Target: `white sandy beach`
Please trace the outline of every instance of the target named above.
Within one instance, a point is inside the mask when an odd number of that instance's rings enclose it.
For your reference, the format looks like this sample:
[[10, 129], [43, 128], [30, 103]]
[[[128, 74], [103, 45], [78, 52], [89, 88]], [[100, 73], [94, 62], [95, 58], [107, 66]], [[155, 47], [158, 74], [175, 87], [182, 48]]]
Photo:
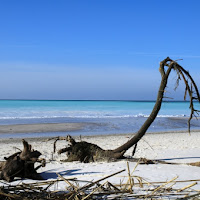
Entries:
[[[186, 165], [185, 163], [200, 161], [200, 132], [192, 132], [190, 136], [188, 132], [178, 132], [173, 133], [150, 133], [145, 135], [138, 144], [137, 150], [134, 157], [139, 158], [158, 159], [162, 159], [169, 162], [173, 162], [184, 163], [178, 165], [161, 164], [147, 165], [138, 165], [132, 176], [139, 176], [149, 182], [163, 182], [168, 181], [175, 177], [179, 177], [175, 180], [178, 181], [193, 180], [200, 179], [200, 167], [190, 166]], [[77, 178], [82, 180], [93, 181], [126, 168], [126, 171], [108, 179], [111, 183], [115, 184], [126, 183], [128, 178], [127, 175], [127, 161], [125, 160], [114, 162], [84, 163], [75, 162], [67, 163], [60, 162], [60, 160], [67, 158], [65, 154], [59, 155], [57, 153], [53, 154], [53, 144], [54, 140], [46, 141], [46, 138], [29, 138], [26, 140], [32, 144], [33, 148], [38, 150], [42, 153], [41, 157], [47, 159], [47, 165], [39, 170], [44, 178], [49, 180], [53, 180], [57, 179], [57, 173], [59, 173], [66, 178]], [[96, 144], [105, 149], [114, 149], [130, 139], [131, 135], [128, 134], [122, 135], [94, 136], [86, 136], [82, 137], [82, 140]], [[2, 139], [0, 142], [0, 157], [3, 161], [4, 156], [8, 156], [18, 151], [16, 148], [22, 149], [22, 144], [20, 139]], [[196, 190], [200, 190], [200, 181], [194, 181], [192, 182], [185, 182], [177, 183], [172, 187], [177, 188], [181, 188], [194, 182], [198, 183], [191, 188]], [[60, 182], [60, 183], [51, 187], [50, 190], [64, 190], [66, 186], [66, 183]], [[57, 141], [57, 149], [65, 147], [67, 145], [66, 141]], [[130, 171], [132, 171], [136, 165], [136, 162], [129, 162], [130, 167]], [[125, 155], [130, 157], [133, 149], [132, 148], [127, 151]], [[32, 180], [23, 180], [23, 182], [36, 182]], [[11, 184], [16, 184], [20, 181], [15, 181]], [[76, 136], [77, 141], [80, 139]], [[0, 184], [4, 184], [4, 180]], [[139, 187], [137, 190], [140, 191]]]

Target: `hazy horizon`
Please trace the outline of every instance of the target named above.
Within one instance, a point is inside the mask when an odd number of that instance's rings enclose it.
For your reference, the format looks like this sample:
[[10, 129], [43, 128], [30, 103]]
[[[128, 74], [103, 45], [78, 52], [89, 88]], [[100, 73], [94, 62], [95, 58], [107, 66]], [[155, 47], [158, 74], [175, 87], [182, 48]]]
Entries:
[[[83, 1], [77, 0], [72, 1], [34, 0], [27, 1], [23, 0], [9, 0], [1, 2], [0, 24], [1, 28], [0, 36], [0, 99], [40, 99], [91, 100], [156, 100], [161, 77], [159, 71], [159, 62], [168, 56], [174, 60], [183, 59], [178, 61], [192, 76], [200, 89], [200, 72], [199, 68], [200, 58], [200, 28], [199, 23], [200, 15], [199, 10], [200, 2], [196, 0], [190, 2], [185, 0], [170, 1], [147, 0], [135, 1], [129, 0], [125, 1], [119, 0], [98, 0], [94, 1], [88, 0]], [[176, 79], [175, 73], [170, 76], [166, 96], [175, 100], [183, 100], [185, 88], [182, 83], [175, 93], [174, 90]]]

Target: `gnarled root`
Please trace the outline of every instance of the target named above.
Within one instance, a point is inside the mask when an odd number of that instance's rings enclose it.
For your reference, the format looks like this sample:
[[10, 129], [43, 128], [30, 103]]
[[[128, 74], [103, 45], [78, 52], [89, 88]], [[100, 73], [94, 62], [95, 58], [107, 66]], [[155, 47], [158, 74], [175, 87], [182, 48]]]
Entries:
[[[24, 147], [23, 151], [15, 153], [8, 157], [3, 158], [7, 161], [4, 161], [1, 165], [1, 171], [0, 178], [5, 180], [9, 182], [13, 181], [15, 177], [28, 178], [38, 180], [42, 180], [43, 178], [38, 174], [36, 170], [40, 168], [41, 166], [45, 166], [46, 161], [44, 160], [46, 159], [39, 159], [39, 157], [41, 154], [40, 152], [36, 150], [32, 150], [32, 148], [30, 144], [25, 140], [23, 138], [22, 142]], [[41, 165], [35, 168], [34, 165], [36, 162], [40, 162], [42, 164]]]
[[119, 152], [116, 153], [111, 150], [104, 150], [98, 146], [98, 145], [86, 142], [85, 141], [77, 142], [69, 135], [68, 135], [66, 139], [70, 144], [70, 146], [59, 150], [58, 153], [59, 154], [66, 152], [68, 157], [66, 160], [62, 160], [67, 162], [78, 161], [88, 163], [88, 162], [103, 161], [109, 161], [111, 160], [123, 158], [125, 151]]

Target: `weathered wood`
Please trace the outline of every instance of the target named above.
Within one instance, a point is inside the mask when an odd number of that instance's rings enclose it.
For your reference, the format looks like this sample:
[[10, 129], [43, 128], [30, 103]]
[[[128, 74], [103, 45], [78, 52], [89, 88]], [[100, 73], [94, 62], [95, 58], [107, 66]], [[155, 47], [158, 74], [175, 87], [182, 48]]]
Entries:
[[[15, 177], [26, 178], [34, 179], [39, 180], [43, 180], [43, 178], [38, 174], [36, 170], [41, 166], [45, 166], [45, 160], [43, 159], [39, 159], [39, 157], [41, 154], [40, 152], [36, 150], [32, 150], [32, 148], [30, 144], [25, 140], [23, 138], [22, 142], [24, 147], [23, 151], [15, 153], [8, 157], [3, 158], [7, 161], [1, 163], [3, 164], [1, 166], [1, 171], [0, 178], [5, 180], [9, 182], [13, 181]], [[39, 162], [37, 161], [42, 162], [42, 164], [36, 168], [34, 166], [35, 162]]]
[[67, 136], [67, 140], [70, 144], [70, 146], [59, 150], [58, 153], [59, 154], [66, 152], [68, 157], [66, 160], [62, 160], [67, 162], [78, 161], [88, 163], [86, 162], [104, 161], [108, 161], [112, 159], [124, 158], [123, 157], [124, 152], [119, 153], [115, 153], [111, 150], [104, 150], [98, 146], [98, 145], [86, 142], [85, 141], [77, 142], [69, 135]]

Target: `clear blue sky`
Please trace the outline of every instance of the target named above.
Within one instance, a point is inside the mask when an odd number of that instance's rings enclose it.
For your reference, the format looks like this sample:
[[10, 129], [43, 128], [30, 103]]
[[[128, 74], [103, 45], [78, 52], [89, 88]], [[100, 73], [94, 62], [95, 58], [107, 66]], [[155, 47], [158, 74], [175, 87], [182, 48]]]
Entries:
[[[0, 99], [103, 99], [152, 100], [156, 98], [160, 77], [158, 69], [160, 61], [169, 56], [173, 59], [184, 59], [179, 63], [188, 70], [200, 86], [200, 0], [194, 0], [89, 0], [0, 0]], [[182, 99], [181, 93], [185, 90], [181, 87], [175, 94], [169, 90], [168, 96]], [[176, 77], [174, 73], [172, 80]]]

